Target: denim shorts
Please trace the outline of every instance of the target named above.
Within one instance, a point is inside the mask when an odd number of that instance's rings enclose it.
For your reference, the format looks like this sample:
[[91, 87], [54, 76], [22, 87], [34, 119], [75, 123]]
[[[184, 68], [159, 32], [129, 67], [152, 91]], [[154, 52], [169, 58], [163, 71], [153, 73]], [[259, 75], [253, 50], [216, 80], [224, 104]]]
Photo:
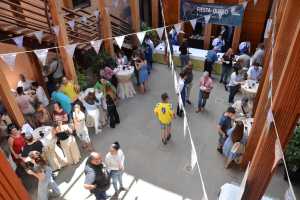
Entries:
[[171, 123], [167, 124], [160, 123], [161, 127], [161, 129], [166, 129], [171, 127]]

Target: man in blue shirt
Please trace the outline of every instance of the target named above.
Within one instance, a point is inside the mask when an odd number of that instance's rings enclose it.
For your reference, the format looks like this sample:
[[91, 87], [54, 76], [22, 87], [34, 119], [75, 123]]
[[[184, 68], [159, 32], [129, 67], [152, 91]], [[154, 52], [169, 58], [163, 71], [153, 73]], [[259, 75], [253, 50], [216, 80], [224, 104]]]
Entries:
[[218, 60], [218, 58], [216, 48], [212, 48], [214, 49], [208, 51], [207, 54], [204, 65], [204, 71], [210, 72], [209, 73], [210, 78], [211, 76], [211, 75], [213, 68], [214, 63]]
[[258, 63], [255, 62], [249, 69], [247, 73], [248, 79], [250, 80], [259, 81], [262, 75], [262, 67], [260, 67]]
[[51, 94], [51, 99], [56, 102], [60, 103], [60, 104], [65, 112], [66, 112], [69, 116], [72, 110], [71, 99], [63, 93], [61, 92], [57, 89]]

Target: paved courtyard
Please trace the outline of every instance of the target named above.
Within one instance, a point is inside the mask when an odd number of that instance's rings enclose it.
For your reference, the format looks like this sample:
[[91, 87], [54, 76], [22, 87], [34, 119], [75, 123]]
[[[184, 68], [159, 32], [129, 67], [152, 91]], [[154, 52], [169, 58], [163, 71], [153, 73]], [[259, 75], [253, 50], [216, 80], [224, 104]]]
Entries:
[[[125, 162], [125, 170], [124, 181], [128, 191], [120, 194], [119, 199], [128, 200], [186, 200], [188, 199], [197, 200], [201, 199], [202, 191], [198, 172], [196, 170], [191, 173], [185, 171], [185, 166], [189, 163], [190, 151], [190, 146], [188, 137], [185, 139], [183, 135], [183, 121], [180, 117], [175, 119], [173, 124], [172, 139], [166, 146], [161, 145], [159, 124], [154, 117], [153, 112], [153, 107], [160, 99], [161, 92], [168, 92], [175, 109], [176, 106], [176, 96], [174, 92], [173, 80], [170, 69], [163, 65], [156, 64], [150, 78], [149, 85], [149, 89], [145, 95], [137, 95], [133, 98], [124, 100], [120, 102], [118, 109], [121, 119], [121, 124], [114, 129], [107, 128], [99, 135], [90, 134], [96, 151], [100, 151], [104, 157], [111, 143], [115, 141], [119, 141], [126, 157]], [[197, 83], [201, 73], [196, 71], [194, 74], [194, 86], [192, 90], [192, 99], [193, 105], [188, 105], [186, 109], [188, 113], [188, 120], [194, 140], [209, 199], [217, 199], [219, 189], [225, 182], [234, 182], [239, 184], [243, 176], [244, 172], [237, 167], [230, 169], [224, 169], [224, 159], [216, 150], [217, 135], [216, 124], [219, 117], [228, 105], [226, 102], [228, 96], [223, 87], [215, 80], [214, 88], [206, 107], [206, 111], [200, 114], [195, 113], [198, 91]], [[61, 171], [56, 179], [60, 187], [64, 194], [62, 198], [68, 200], [95, 199], [82, 186], [84, 178], [83, 170], [84, 162], [80, 165], [67, 167]], [[267, 195], [278, 199], [282, 199], [287, 186], [281, 171], [275, 174], [267, 191]], [[82, 154], [84, 158], [88, 154]], [[114, 192], [111, 188], [109, 193]]]

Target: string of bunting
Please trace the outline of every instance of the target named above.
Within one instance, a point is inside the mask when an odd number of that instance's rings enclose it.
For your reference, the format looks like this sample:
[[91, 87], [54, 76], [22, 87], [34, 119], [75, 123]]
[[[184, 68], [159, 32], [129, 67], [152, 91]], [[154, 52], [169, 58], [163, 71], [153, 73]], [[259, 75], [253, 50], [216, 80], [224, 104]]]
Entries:
[[[161, 41], [164, 31], [164, 29], [167, 34], [167, 28], [174, 27], [177, 33], [181, 31], [183, 23], [190, 22], [193, 29], [195, 29], [196, 24], [198, 19], [205, 23], [209, 23], [210, 15], [208, 15], [201, 19], [197, 18], [193, 19], [180, 22], [180, 23], [168, 25], [164, 24], [164, 26], [162, 27], [146, 30], [146, 31], [130, 33], [125, 35], [113, 37], [102, 38], [102, 39], [65, 45], [63, 46], [56, 46], [48, 48], [43, 49], [29, 50], [0, 54], [0, 58], [4, 61], [11, 70], [13, 70], [15, 66], [15, 59], [18, 54], [27, 53], [33, 53], [37, 56], [39, 61], [44, 65], [46, 61], [48, 52], [49, 50], [61, 48], [65, 48], [70, 57], [73, 57], [74, 51], [78, 45], [86, 44], [90, 44], [94, 49], [97, 54], [98, 54], [102, 44], [104, 40], [109, 40], [114, 39], [119, 48], [123, 48], [122, 47], [125, 37], [133, 35], [137, 36], [140, 43], [142, 43], [147, 32], [156, 31], [159, 38]], [[14, 41], [18, 48], [23, 48], [24, 35], [18, 36], [13, 38], [7, 39], [0, 41], [0, 42], [12, 39]], [[40, 44], [42, 43], [43, 31], [37, 31], [26, 35], [35, 35]], [[59, 26], [53, 26], [52, 29], [57, 37], [60, 31]], [[66, 23], [70, 26], [72, 30], [75, 26], [75, 20], [71, 20]], [[94, 13], [95, 17], [99, 17], [99, 12], [97, 9]], [[87, 18], [85, 16], [81, 17], [82, 22], [86, 21]], [[108, 12], [108, 9], [105, 11]]]

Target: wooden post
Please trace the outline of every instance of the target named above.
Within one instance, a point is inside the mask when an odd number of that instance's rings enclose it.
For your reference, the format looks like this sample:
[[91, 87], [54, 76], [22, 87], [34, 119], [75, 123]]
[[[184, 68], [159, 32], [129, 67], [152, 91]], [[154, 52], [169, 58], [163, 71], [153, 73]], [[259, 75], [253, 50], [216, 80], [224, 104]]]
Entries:
[[0, 65], [0, 92], [1, 100], [5, 107], [9, 115], [12, 119], [18, 126], [22, 126], [24, 124], [25, 120], [23, 115], [15, 100], [15, 98], [10, 90], [10, 87], [6, 77], [5, 76], [5, 75], [2, 68], [7, 67], [7, 66]]
[[[204, 41], [203, 48], [205, 49], [209, 49], [210, 47], [211, 34], [212, 30], [212, 24], [207, 24], [205, 25], [204, 36]], [[207, 3], [213, 3], [216, 1], [212, 0], [207, 0]]]
[[[293, 38], [295, 31], [292, 27], [297, 27], [299, 18], [300, 18], [300, 13], [297, 6], [290, 6], [287, 2], [285, 7], [282, 7], [283, 11], [283, 16], [278, 27], [280, 28], [276, 32], [275, 43], [273, 51], [274, 56], [273, 75], [273, 86], [272, 90], [274, 91], [278, 90], [277, 85], [279, 82], [280, 76], [283, 72], [283, 67], [286, 61], [289, 50], [292, 44]], [[265, 78], [264, 82], [259, 83], [263, 84], [261, 94], [257, 104], [258, 106], [255, 112], [254, 121], [247, 144], [245, 153], [243, 159], [243, 165], [246, 165], [250, 161], [251, 161], [256, 148], [263, 129], [263, 125], [265, 120], [269, 105], [267, 104], [268, 100], [267, 97], [269, 90], [270, 84], [269, 86], [268, 78]], [[269, 68], [269, 63], [265, 63], [264, 68]], [[266, 75], [269, 78], [269, 69]], [[266, 56], [270, 53], [266, 52]]]
[[65, 7], [69, 9], [73, 9], [73, 1], [71, 0], [63, 0], [63, 3]]
[[152, 28], [157, 28], [159, 25], [159, 0], [152, 0], [151, 5], [152, 24]]
[[[64, 46], [69, 44], [64, 17], [63, 19], [61, 7], [58, 5], [58, 1], [54, 0], [49, 0], [49, 6], [53, 24], [59, 26], [59, 33], [57, 39], [58, 45], [60, 46]], [[66, 48], [60, 47], [62, 48], [59, 48], [60, 55], [63, 63], [64, 69], [64, 71], [68, 79], [72, 80], [77, 81], [77, 77], [76, 72], [74, 65], [73, 58], [70, 57], [65, 49]]]
[[29, 200], [31, 199], [28, 193], [24, 187], [22, 183], [13, 170], [10, 165], [5, 156], [3, 151], [1, 149], [0, 151], [0, 164], [1, 162], [0, 169], [0, 199], [11, 200]]
[[[112, 30], [110, 18], [109, 13], [106, 11], [105, 6], [105, 1], [101, 0], [98, 0], [98, 9], [100, 12], [100, 18], [99, 22], [100, 30], [104, 39], [107, 38], [111, 38], [112, 36]], [[113, 40], [111, 39], [107, 39], [102, 42], [104, 42], [104, 46], [107, 52], [112, 56], [114, 56], [114, 51]]]
[[140, 22], [139, 1], [137, 0], [131, 0], [129, 1], [130, 3], [131, 12], [132, 24], [132, 28], [134, 32], [136, 32], [140, 31]]
[[233, 41], [232, 39], [232, 44], [231, 46], [234, 52], [237, 52], [240, 41], [241, 30], [241, 26], [237, 26], [234, 28]]
[[[279, 134], [281, 144], [284, 149], [293, 132], [294, 128], [299, 116], [300, 112], [297, 108], [299, 108], [300, 90], [300, 80], [299, 82], [300, 72], [299, 68], [300, 62], [300, 27], [299, 18], [295, 18], [298, 22], [296, 27], [292, 26], [284, 31], [290, 31], [293, 29], [292, 45], [287, 49], [288, 53], [285, 63], [283, 65], [277, 66], [283, 68], [278, 84], [278, 87], [274, 95], [272, 108], [277, 129]], [[251, 199], [252, 200], [257, 200], [261, 199], [267, 187], [273, 173], [274, 155], [276, 135], [274, 125], [269, 129], [267, 124], [265, 123], [259, 142], [250, 166], [250, 169], [244, 194], [242, 199], [245, 200]], [[294, 8], [299, 9], [300, 2], [297, 0], [288, 0], [287, 2], [292, 10]], [[286, 20], [292, 20], [291, 18]]]

